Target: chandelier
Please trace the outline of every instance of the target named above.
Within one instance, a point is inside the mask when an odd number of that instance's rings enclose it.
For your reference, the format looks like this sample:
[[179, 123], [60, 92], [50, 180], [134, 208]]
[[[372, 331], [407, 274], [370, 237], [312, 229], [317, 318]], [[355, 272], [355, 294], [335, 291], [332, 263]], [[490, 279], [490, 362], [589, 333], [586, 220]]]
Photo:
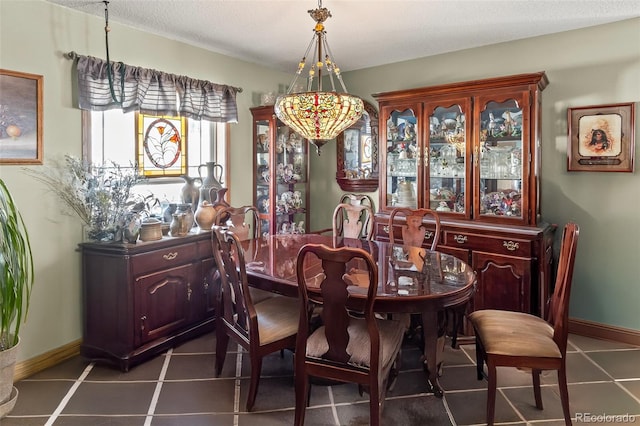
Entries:
[[[314, 30], [314, 35], [299, 65], [293, 80], [286, 94], [280, 96], [276, 99], [274, 109], [277, 116], [282, 122], [304, 138], [310, 140], [316, 147], [319, 156], [321, 147], [330, 140], [334, 139], [343, 131], [352, 125], [361, 117], [363, 110], [363, 101], [358, 97], [348, 94], [339, 69], [334, 61], [326, 39], [323, 21], [332, 16], [328, 9], [322, 7], [322, 0], [319, 0], [317, 9], [307, 11], [316, 23]], [[297, 81], [306, 67], [306, 59], [314, 45], [313, 61], [308, 72], [306, 92], [293, 93]], [[322, 75], [323, 67], [329, 75], [332, 91], [322, 91]], [[343, 92], [336, 92], [334, 76], [339, 82]], [[314, 79], [316, 89], [314, 90]]]

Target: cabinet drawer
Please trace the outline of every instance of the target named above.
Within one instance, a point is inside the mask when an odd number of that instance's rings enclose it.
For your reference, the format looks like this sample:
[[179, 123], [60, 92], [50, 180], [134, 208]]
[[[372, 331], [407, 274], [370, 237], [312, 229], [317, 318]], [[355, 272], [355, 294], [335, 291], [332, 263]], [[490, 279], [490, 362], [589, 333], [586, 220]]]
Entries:
[[132, 256], [132, 271], [134, 276], [153, 271], [170, 268], [192, 262], [198, 258], [197, 244], [186, 244], [164, 249], [152, 251], [147, 253]]
[[451, 247], [465, 248], [472, 250], [480, 250], [493, 253], [522, 257], [531, 257], [532, 249], [532, 242], [527, 240], [518, 239], [507, 237], [494, 237], [485, 235], [461, 232], [444, 231], [444, 245]]

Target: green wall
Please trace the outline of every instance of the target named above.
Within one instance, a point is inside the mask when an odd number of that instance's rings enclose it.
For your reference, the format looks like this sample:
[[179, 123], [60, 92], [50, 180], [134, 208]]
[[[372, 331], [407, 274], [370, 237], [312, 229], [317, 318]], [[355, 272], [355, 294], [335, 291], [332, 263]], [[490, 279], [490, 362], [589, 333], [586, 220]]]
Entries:
[[[551, 83], [543, 93], [543, 130], [542, 207], [544, 219], [561, 226], [569, 220], [576, 220], [582, 226], [571, 311], [572, 317], [638, 330], [640, 323], [636, 310], [640, 303], [640, 283], [632, 266], [640, 261], [639, 239], [640, 178], [637, 173], [566, 173], [566, 107], [640, 100], [640, 18], [620, 23], [459, 52], [347, 73], [345, 77], [348, 89], [374, 103], [371, 93], [488, 77], [545, 70]], [[72, 62], [62, 56], [69, 51], [105, 58], [103, 19], [36, 0], [0, 0], [0, 68], [44, 75], [44, 165], [66, 154], [81, 156], [81, 113], [73, 106]], [[75, 217], [62, 214], [62, 203], [42, 185], [24, 173], [21, 166], [2, 165], [0, 174], [14, 194], [34, 242], [36, 281], [29, 318], [22, 330], [22, 343], [19, 362], [82, 338], [80, 256], [76, 249], [82, 237], [82, 227]], [[252, 203], [252, 184], [249, 161], [252, 135], [250, 107], [258, 104], [260, 93], [277, 90], [288, 84], [292, 75], [275, 71], [115, 24], [110, 22], [110, 59], [135, 65], [241, 87], [245, 90], [238, 96], [239, 123], [231, 126], [231, 202], [235, 205]], [[335, 182], [335, 143], [324, 145], [321, 157], [312, 153], [311, 165], [312, 183], [312, 230], [329, 227], [332, 210], [342, 192]], [[293, 53], [292, 72], [297, 60]]]

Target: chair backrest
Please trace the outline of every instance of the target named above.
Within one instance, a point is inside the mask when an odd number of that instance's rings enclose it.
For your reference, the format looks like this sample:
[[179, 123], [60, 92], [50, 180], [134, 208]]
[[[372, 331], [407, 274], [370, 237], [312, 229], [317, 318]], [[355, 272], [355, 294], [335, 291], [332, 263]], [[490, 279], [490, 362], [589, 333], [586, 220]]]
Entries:
[[249, 239], [256, 239], [260, 234], [260, 224], [257, 207], [249, 205], [238, 207], [222, 207], [218, 209], [214, 221], [214, 225], [226, 226], [242, 241]]
[[370, 207], [375, 214], [375, 205], [373, 200], [370, 196], [365, 194], [360, 194], [346, 193], [342, 195], [339, 203], [358, 204], [366, 205]]
[[571, 221], [564, 227], [560, 251], [556, 278], [554, 290], [550, 300], [547, 321], [554, 327], [554, 340], [563, 354], [566, 352], [568, 333], [569, 304], [573, 273], [579, 233], [579, 226]]
[[347, 238], [362, 238], [370, 240], [373, 238], [373, 210], [368, 205], [357, 204], [341, 203], [334, 209], [333, 220], [333, 237], [339, 236]]
[[[349, 341], [348, 327], [352, 319], [347, 304], [349, 298], [348, 287], [351, 283], [346, 277], [349, 266], [357, 262], [359, 270], [368, 272], [369, 285], [363, 314], [366, 322], [371, 341], [370, 365], [372, 374], [377, 373], [379, 358], [379, 347], [380, 343], [378, 326], [373, 311], [373, 307], [377, 289], [378, 272], [376, 263], [369, 253], [362, 249], [350, 247], [331, 248], [321, 244], [306, 244], [299, 251], [296, 264], [296, 268], [301, 306], [301, 318], [298, 330], [298, 342], [295, 353], [305, 353], [306, 339], [309, 334], [309, 314], [314, 304], [322, 304], [322, 316], [328, 348], [321, 358], [331, 363], [347, 364], [350, 359], [347, 349]], [[315, 288], [314, 292], [308, 292], [307, 283]], [[319, 267], [317, 258], [322, 263]]]
[[220, 274], [221, 282], [221, 315], [230, 328], [248, 340], [251, 334], [250, 329], [257, 330], [257, 323], [255, 310], [250, 295], [246, 271], [244, 252], [239, 239], [232, 231], [225, 227], [214, 225], [212, 229], [212, 245], [214, 257]]
[[[388, 224], [390, 241], [393, 245], [395, 242], [393, 227], [395, 216], [405, 216], [406, 220], [406, 224], [402, 225], [401, 232], [403, 244], [417, 247], [421, 247], [426, 239], [433, 238], [430, 250], [436, 250], [440, 237], [440, 219], [438, 213], [429, 209], [413, 209], [401, 207], [397, 207], [391, 211]], [[429, 232], [422, 222], [425, 217], [433, 219], [435, 223], [435, 229], [433, 234]]]

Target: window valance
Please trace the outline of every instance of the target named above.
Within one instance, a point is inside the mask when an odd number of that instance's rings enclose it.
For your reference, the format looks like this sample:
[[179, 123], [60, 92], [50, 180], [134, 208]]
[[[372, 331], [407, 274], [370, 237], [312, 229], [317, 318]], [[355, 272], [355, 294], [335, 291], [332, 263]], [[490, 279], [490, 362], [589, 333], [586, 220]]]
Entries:
[[[237, 113], [236, 94], [242, 90], [234, 87], [167, 73], [151, 69], [127, 65], [121, 62], [111, 62], [109, 66], [107, 61], [89, 56], [77, 55], [78, 93], [79, 108], [87, 110], [100, 111], [119, 108], [126, 112], [139, 111], [146, 114], [163, 115], [177, 115], [216, 122], [237, 123]], [[108, 79], [111, 73], [111, 85]]]

